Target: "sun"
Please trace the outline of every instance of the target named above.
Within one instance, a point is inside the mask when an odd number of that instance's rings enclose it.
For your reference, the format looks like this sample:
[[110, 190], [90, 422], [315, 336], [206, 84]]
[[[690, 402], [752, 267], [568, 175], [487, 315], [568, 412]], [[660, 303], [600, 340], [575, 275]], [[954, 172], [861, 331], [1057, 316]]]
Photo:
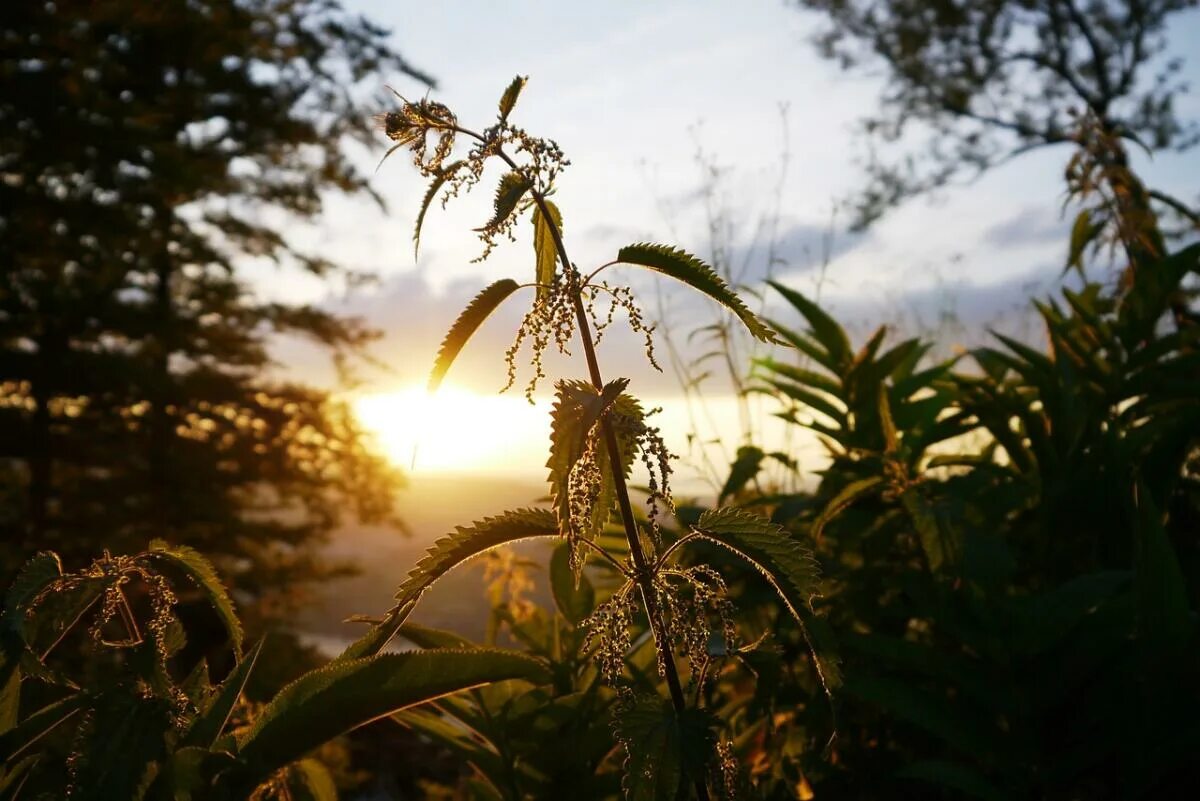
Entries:
[[428, 394], [424, 387], [410, 386], [390, 391], [360, 395], [352, 402], [355, 413], [364, 426], [373, 433], [386, 456], [396, 465], [413, 473], [476, 473], [527, 474], [541, 471], [549, 436], [548, 403], [541, 402], [531, 405], [523, 397], [502, 395], [483, 395], [452, 385], [444, 385], [434, 394]]

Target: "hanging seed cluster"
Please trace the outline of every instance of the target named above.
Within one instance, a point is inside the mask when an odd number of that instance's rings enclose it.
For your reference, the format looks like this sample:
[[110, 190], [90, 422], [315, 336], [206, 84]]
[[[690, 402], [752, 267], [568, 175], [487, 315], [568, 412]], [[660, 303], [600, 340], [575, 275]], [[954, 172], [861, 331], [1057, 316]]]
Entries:
[[573, 301], [579, 278], [578, 273], [572, 270], [563, 280], [558, 281], [544, 297], [536, 299], [530, 311], [524, 317], [513, 342], [505, 354], [507, 382], [501, 391], [507, 391], [515, 384], [517, 375], [517, 357], [527, 341], [531, 348], [530, 364], [533, 369], [533, 374], [525, 389], [524, 395], [530, 403], [534, 403], [534, 393], [540, 381], [545, 378], [543, 360], [545, 352], [553, 345], [559, 353], [570, 357], [569, 344], [576, 331], [576, 320]]
[[[693, 678], [700, 675], [704, 664], [711, 656], [709, 644], [716, 629], [724, 639], [724, 653], [732, 652], [737, 636], [733, 618], [733, 604], [729, 601], [726, 582], [715, 570], [705, 564], [688, 568], [662, 571], [656, 580], [655, 585], [659, 605], [664, 611], [663, 617], [668, 637], [676, 650], [686, 656]], [[660, 674], [665, 670], [660, 653]]]
[[[618, 309], [624, 311], [630, 327], [633, 332], [643, 337], [645, 354], [650, 364], [659, 372], [664, 372], [656, 360], [653, 336], [656, 329], [656, 324], [646, 322], [643, 312], [636, 302], [631, 288], [626, 286], [613, 286], [604, 281], [584, 286], [581, 292], [590, 321], [595, 332], [595, 343], [599, 344], [604, 334], [612, 326]], [[601, 308], [598, 303], [598, 299], [602, 294], [608, 298], [607, 308]]]
[[596, 657], [603, 679], [610, 684], [617, 684], [622, 674], [626, 656], [632, 647], [632, 629], [634, 618], [639, 611], [634, 584], [628, 582], [608, 600], [597, 606], [590, 616], [580, 624], [587, 632], [583, 647], [585, 651], [596, 645]]
[[[163, 576], [148, 569], [133, 557], [125, 556], [113, 557], [106, 552], [104, 556], [80, 571], [64, 575], [49, 584], [32, 600], [26, 611], [27, 617], [32, 616], [45, 599], [60, 593], [69, 593], [97, 583], [104, 587], [99, 611], [94, 618], [89, 630], [94, 642], [111, 647], [131, 647], [139, 645], [147, 638], [152, 639], [162, 661], [168, 657], [166, 650], [166, 630], [172, 619], [177, 599], [168, 582]], [[151, 605], [151, 617], [145, 622], [146, 634], [142, 632], [133, 618], [124, 588], [135, 577], [144, 583]], [[126, 637], [120, 640], [107, 639], [104, 632], [119, 617], [125, 629]]]
[[[647, 473], [647, 515], [651, 534], [656, 546], [661, 546], [660, 518], [664, 509], [670, 513], [674, 513], [674, 506], [670, 490], [671, 460], [676, 457], [668, 450], [658, 427], [647, 425], [642, 422], [634, 440], [643, 465]], [[656, 407], [645, 414], [647, 418], [662, 411]]]
[[577, 461], [572, 466], [567, 478], [569, 563], [576, 576], [582, 571], [586, 555], [578, 542], [579, 538], [588, 534], [592, 528], [604, 481], [600, 461], [600, 424], [596, 423], [586, 436], [584, 448]]

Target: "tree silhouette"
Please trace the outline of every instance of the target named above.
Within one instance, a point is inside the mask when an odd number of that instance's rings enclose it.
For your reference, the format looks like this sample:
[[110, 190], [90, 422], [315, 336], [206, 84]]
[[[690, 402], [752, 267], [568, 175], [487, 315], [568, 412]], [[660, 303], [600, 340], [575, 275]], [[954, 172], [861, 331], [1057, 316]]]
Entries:
[[353, 274], [288, 242], [287, 225], [317, 216], [328, 192], [371, 194], [364, 175], [344, 152], [345, 141], [369, 137], [371, 97], [360, 86], [396, 75], [431, 83], [388, 46], [387, 32], [325, 0], [62, 0], [1, 4], [0, 127], [0, 449], [3, 572], [34, 548], [55, 548], [69, 560], [101, 546], [130, 552], [155, 535], [204, 549], [240, 588], [266, 593], [327, 572], [311, 549], [349, 510], [364, 519], [390, 518], [395, 475], [374, 452], [345, 406], [324, 391], [269, 379], [269, 340], [278, 334], [310, 338], [343, 364], [373, 336], [361, 323], [312, 306], [266, 301], [247, 284], [242, 266], [248, 258], [344, 282]]
[[[798, 0], [797, 5], [823, 14], [828, 23], [816, 37], [822, 53], [850, 69], [883, 65], [886, 86], [877, 112], [863, 121], [869, 139], [868, 186], [856, 200], [855, 223], [861, 228], [912, 194], [937, 188], [962, 175], [981, 172], [1035, 148], [1075, 143], [1086, 149], [1099, 137], [1118, 144], [1103, 157], [1118, 160], [1103, 167], [1128, 168], [1124, 143], [1134, 143], [1151, 151], [1186, 150], [1200, 141], [1200, 127], [1178, 115], [1174, 100], [1186, 88], [1180, 78], [1182, 60], [1166, 54], [1168, 21], [1197, 6], [1196, 0], [934, 0]], [[1181, 200], [1151, 189], [1146, 200], [1193, 225], [1200, 221], [1200, 211]], [[904, 153], [896, 159], [888, 146], [898, 144]], [[913, 147], [922, 133], [928, 140]]]

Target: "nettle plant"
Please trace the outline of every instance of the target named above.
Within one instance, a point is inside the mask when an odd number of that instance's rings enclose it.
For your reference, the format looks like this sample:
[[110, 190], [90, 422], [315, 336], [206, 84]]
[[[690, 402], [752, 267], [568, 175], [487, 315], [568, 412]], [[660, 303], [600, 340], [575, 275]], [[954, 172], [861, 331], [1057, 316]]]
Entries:
[[[603, 677], [620, 695], [613, 729], [626, 750], [624, 786], [629, 798], [675, 798], [691, 787], [698, 799], [730, 794], [740, 779], [718, 716], [691, 701], [722, 662], [754, 647], [740, 640], [722, 575], [706, 564], [683, 561], [693, 545], [718, 545], [749, 561], [774, 588], [805, 634], [819, 678], [827, 694], [838, 681], [835, 663], [811, 640], [810, 602], [818, 586], [818, 570], [811, 553], [780, 526], [736, 508], [709, 509], [681, 534], [668, 529], [663, 518], [673, 510], [670, 488], [671, 457], [642, 404], [628, 390], [627, 378], [604, 379], [597, 356], [597, 340], [622, 312], [634, 332], [645, 336], [647, 356], [653, 364], [653, 326], [645, 322], [633, 290], [602, 278], [616, 265], [642, 267], [685, 283], [731, 311], [759, 341], [783, 344], [711, 267], [686, 252], [659, 244], [634, 244], [620, 249], [614, 259], [584, 272], [568, 255], [563, 235], [563, 216], [550, 198], [567, 161], [558, 145], [515, 126], [509, 118], [526, 81], [518, 76], [503, 93], [495, 123], [479, 132], [463, 126], [449, 107], [429, 99], [407, 101], [380, 120], [394, 146], [387, 154], [407, 148], [416, 167], [430, 182], [418, 214], [414, 239], [418, 247], [422, 222], [434, 201], [445, 203], [480, 184], [489, 165], [503, 165], [491, 219], [477, 231], [483, 244], [482, 260], [528, 216], [533, 228], [534, 280], [523, 283], [504, 277], [482, 290], [453, 323], [438, 352], [428, 387], [435, 392], [465, 344], [492, 312], [520, 290], [530, 290], [533, 300], [506, 355], [510, 388], [518, 379], [518, 357], [528, 344], [532, 374], [524, 388], [529, 399], [545, 376], [542, 357], [551, 347], [568, 356], [577, 342], [586, 363], [586, 378], [562, 378], [556, 382], [548, 466], [552, 508], [509, 511], [465, 527], [438, 542], [398, 590], [396, 605], [344, 654], [347, 659], [376, 653], [398, 634], [422, 593], [451, 568], [484, 551], [531, 537], [564, 538], [577, 585], [589, 558], [602, 560], [624, 580], [582, 623]], [[665, 696], [636, 691], [628, 657], [646, 627], [652, 637]], [[645, 470], [646, 511], [635, 514], [629, 479], [636, 464]], [[622, 530], [623, 541], [604, 536], [610, 520]]]

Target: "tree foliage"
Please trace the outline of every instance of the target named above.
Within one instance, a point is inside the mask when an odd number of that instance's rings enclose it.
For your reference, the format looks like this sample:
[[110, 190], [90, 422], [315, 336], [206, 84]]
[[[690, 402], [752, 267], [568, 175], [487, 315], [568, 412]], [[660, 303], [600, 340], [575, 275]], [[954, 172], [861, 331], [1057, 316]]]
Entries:
[[[886, 84], [877, 112], [862, 123], [870, 143], [869, 185], [856, 200], [856, 223], [863, 226], [910, 195], [946, 184], [956, 177], [985, 170], [1029, 150], [1057, 144], [1083, 143], [1093, 125], [1106, 134], [1152, 151], [1185, 150], [1200, 142], [1200, 128], [1179, 111], [1177, 100], [1184, 89], [1181, 60], [1166, 53], [1171, 22], [1196, 5], [1195, 0], [1166, 0], [1162, 2], [1053, 0], [1017, 3], [1000, 0], [885, 0], [798, 0], [797, 5], [818, 13], [827, 21], [816, 38], [821, 53], [845, 67], [869, 69], [882, 64]], [[1161, 194], [1158, 198], [1196, 224], [1196, 207]], [[914, 133], [929, 140], [910, 150]], [[903, 151], [899, 157], [887, 146], [898, 143]]]
[[393, 475], [373, 453], [350, 411], [325, 391], [270, 378], [272, 336], [310, 339], [343, 365], [372, 338], [362, 323], [313, 306], [264, 297], [249, 280], [251, 265], [348, 282], [354, 274], [295, 244], [285, 230], [319, 214], [329, 192], [371, 194], [364, 175], [344, 149], [348, 139], [366, 140], [371, 131], [361, 79], [395, 74], [428, 81], [389, 47], [386, 31], [345, 12], [335, 1], [67, 2], [7, 3], [0, 12], [4, 93], [0, 101], [0, 466], [7, 490], [0, 500], [4, 575], [35, 547], [56, 547], [71, 564], [93, 551], [99, 539], [115, 551], [133, 551], [157, 535], [199, 549], [220, 563], [240, 590], [281, 591], [328, 571], [311, 557], [310, 546], [348, 511], [370, 520], [390, 517]]

